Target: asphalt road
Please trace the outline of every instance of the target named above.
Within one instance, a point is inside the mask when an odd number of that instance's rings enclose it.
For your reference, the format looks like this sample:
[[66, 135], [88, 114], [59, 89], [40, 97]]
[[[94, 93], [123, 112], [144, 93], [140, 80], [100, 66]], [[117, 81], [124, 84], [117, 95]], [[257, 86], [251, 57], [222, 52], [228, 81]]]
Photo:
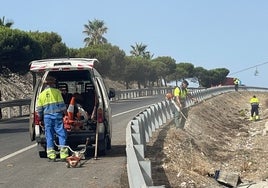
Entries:
[[126, 133], [126, 127], [129, 121], [137, 114], [148, 107], [150, 105], [164, 100], [164, 96], [159, 96], [147, 97], [111, 102], [113, 118], [112, 145], [112, 150], [105, 156], [100, 157], [96, 161], [93, 157], [94, 152], [92, 149], [92, 156], [82, 161], [82, 168], [66, 168], [65, 163], [61, 162], [48, 162], [47, 159], [39, 158], [35, 142], [31, 142], [30, 139], [28, 129], [28, 117], [4, 121], [0, 121], [0, 188], [19, 188], [60, 188], [67, 188], [71, 187], [82, 188], [86, 187], [97, 188], [110, 188], [125, 187], [124, 182], [122, 182], [126, 167], [125, 141]]

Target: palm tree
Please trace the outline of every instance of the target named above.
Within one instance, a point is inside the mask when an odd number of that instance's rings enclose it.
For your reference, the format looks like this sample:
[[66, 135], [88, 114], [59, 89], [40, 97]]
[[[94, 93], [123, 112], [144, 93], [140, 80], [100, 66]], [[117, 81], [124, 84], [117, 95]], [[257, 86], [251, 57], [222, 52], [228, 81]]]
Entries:
[[88, 24], [85, 24], [84, 27], [85, 28], [83, 32], [84, 33], [88, 36], [84, 39], [85, 45], [86, 47], [90, 45], [102, 44], [107, 43], [107, 39], [103, 37], [103, 34], [107, 33], [108, 28], [105, 25], [104, 21], [95, 19], [92, 21], [88, 21]]
[[135, 46], [131, 45], [132, 50], [130, 52], [133, 56], [142, 57], [148, 59], [152, 59], [153, 55], [151, 55], [149, 51], [146, 51], [147, 45], [145, 45], [141, 43], [140, 44], [136, 43]]
[[5, 18], [5, 16], [3, 16], [1, 20], [0, 18], [0, 26], [2, 26], [6, 27], [11, 28], [11, 26], [15, 23], [12, 21], [7, 21], [6, 23]]

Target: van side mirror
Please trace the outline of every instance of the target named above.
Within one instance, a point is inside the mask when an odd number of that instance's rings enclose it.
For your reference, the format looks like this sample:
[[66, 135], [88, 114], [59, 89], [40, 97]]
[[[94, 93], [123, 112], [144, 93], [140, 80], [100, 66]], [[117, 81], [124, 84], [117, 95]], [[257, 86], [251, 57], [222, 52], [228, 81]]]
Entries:
[[110, 100], [112, 98], [115, 97], [115, 89], [113, 88], [109, 88], [109, 93], [108, 94]]

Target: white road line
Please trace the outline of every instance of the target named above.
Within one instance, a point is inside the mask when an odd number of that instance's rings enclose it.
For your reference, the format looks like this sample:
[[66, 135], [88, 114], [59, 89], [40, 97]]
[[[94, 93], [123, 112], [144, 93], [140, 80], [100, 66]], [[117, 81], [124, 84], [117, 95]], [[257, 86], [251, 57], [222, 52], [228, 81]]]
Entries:
[[114, 117], [125, 114], [130, 112], [144, 108], [148, 107], [149, 106], [145, 106], [141, 107], [133, 109], [120, 113], [114, 115], [111, 117]]
[[5, 160], [15, 156], [28, 150], [34, 147], [36, 147], [37, 144], [32, 144], [34, 145], [31, 145], [22, 149], [8, 155], [4, 157], [0, 158], [0, 162], [3, 162]]
[[[4, 162], [3, 161], [8, 159], [17, 155], [33, 148], [37, 146], [37, 144], [32, 144], [34, 145], [31, 145], [15, 152], [5, 156], [1, 158], [0, 157], [0, 162]], [[114, 117], [119, 116], [130, 112], [144, 108], [148, 107], [146, 106], [142, 106], [144, 107], [141, 107], [133, 109], [120, 113], [116, 114], [111, 117]]]

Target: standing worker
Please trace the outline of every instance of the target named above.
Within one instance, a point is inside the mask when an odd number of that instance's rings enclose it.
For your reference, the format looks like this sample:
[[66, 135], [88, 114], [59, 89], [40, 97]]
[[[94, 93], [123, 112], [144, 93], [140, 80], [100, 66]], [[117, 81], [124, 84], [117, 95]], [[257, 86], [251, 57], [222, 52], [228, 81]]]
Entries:
[[50, 161], [56, 161], [56, 152], [54, 149], [54, 143], [55, 133], [58, 137], [60, 146], [62, 146], [60, 149], [60, 159], [64, 161], [68, 156], [68, 148], [64, 147], [66, 144], [66, 131], [63, 124], [63, 113], [67, 114], [66, 110], [66, 106], [64, 102], [63, 98], [61, 94], [61, 91], [55, 88], [56, 84], [56, 78], [48, 76], [44, 83], [46, 86], [44, 90], [40, 94], [38, 97], [37, 105], [36, 109], [39, 117], [40, 123], [44, 122], [45, 129], [45, 133], [47, 145], [47, 156]]
[[188, 115], [188, 111], [186, 107], [186, 101], [187, 97], [189, 97], [194, 100], [197, 101], [191, 95], [188, 91], [188, 89], [187, 89], [189, 84], [188, 83], [186, 80], [183, 80], [180, 87], [176, 86], [173, 93], [174, 97], [174, 100], [176, 104], [180, 109], [180, 111], [179, 112], [176, 108], [174, 114], [175, 121], [175, 124], [176, 128], [180, 128], [183, 129], [186, 121], [186, 119]]
[[251, 115], [250, 120], [258, 120], [260, 119], [259, 114], [259, 100], [255, 95], [250, 99], [251, 109]]
[[239, 79], [238, 78], [234, 78], [235, 91], [238, 91], [239, 81]]

